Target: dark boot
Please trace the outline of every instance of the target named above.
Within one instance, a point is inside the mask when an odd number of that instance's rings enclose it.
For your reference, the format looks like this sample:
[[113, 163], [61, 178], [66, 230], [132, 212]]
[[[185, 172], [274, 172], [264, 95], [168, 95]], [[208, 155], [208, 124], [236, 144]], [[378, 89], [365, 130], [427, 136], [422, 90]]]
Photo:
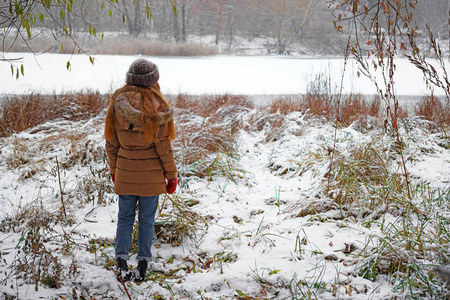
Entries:
[[147, 271], [148, 263], [146, 260], [140, 260], [138, 263], [136, 270], [135, 279], [136, 282], [141, 282], [145, 280]]
[[125, 282], [131, 280], [133, 274], [132, 274], [131, 270], [129, 270], [127, 263], [127, 261], [121, 258], [119, 258], [116, 260], [117, 264], [117, 279], [120, 283], [122, 280], [125, 281]]

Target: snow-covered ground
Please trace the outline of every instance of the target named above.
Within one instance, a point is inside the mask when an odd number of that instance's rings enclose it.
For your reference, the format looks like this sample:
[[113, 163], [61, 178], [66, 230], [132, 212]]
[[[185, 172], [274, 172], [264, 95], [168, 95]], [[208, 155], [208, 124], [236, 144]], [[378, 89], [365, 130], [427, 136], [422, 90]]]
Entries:
[[[133, 299], [151, 299], [157, 295], [164, 299], [292, 299], [392, 299], [407, 294], [394, 289], [387, 277], [379, 276], [375, 281], [361, 275], [354, 251], [377, 246], [383, 223], [395, 224], [401, 217], [387, 213], [375, 224], [369, 224], [361, 219], [341, 216], [339, 208], [316, 214], [299, 215], [302, 206], [319, 200], [329, 166], [328, 149], [336, 148], [338, 154], [347, 157], [357, 148], [379, 141], [383, 134], [378, 131], [363, 133], [353, 126], [336, 130], [331, 124], [309, 119], [299, 112], [286, 115], [286, 125], [276, 139], [267, 140], [268, 129], [239, 131], [237, 138], [237, 156], [232, 162], [241, 178], [233, 180], [225, 176], [183, 178], [177, 196], [183, 199], [199, 201], [190, 209], [207, 220], [207, 225], [200, 225], [195, 238], [178, 246], [156, 240], [153, 249], [154, 260], [151, 264], [152, 279], [139, 285], [132, 282], [126, 286]], [[72, 297], [126, 299], [126, 293], [112, 271], [105, 269], [105, 265], [113, 256], [113, 247], [108, 244], [115, 236], [117, 205], [114, 194], [106, 192], [111, 186], [105, 171], [103, 127], [103, 114], [89, 120], [74, 122], [56, 120], [0, 140], [0, 216], [2, 221], [0, 233], [0, 294], [25, 299]], [[246, 57], [214, 57], [216, 58], [180, 59], [150, 58], [160, 66], [162, 87], [166, 93], [195, 93], [282, 94], [303, 92], [315, 72], [330, 72], [330, 64], [335, 70], [333, 74], [339, 74], [340, 60]], [[1, 67], [0, 87], [3, 94], [34, 91], [45, 92], [77, 90], [87, 88], [108, 92], [122, 84], [126, 70], [135, 57], [98, 57], [93, 68], [86, 57], [73, 57], [71, 73], [64, 70], [68, 56], [44, 55], [38, 58], [43, 69], [26, 62], [25, 76], [16, 81], [10, 78], [9, 67]], [[444, 196], [441, 207], [429, 207], [430, 215], [437, 214], [448, 220], [449, 213], [450, 152], [446, 137], [439, 133], [433, 134], [417, 123], [411, 123], [413, 127], [404, 133], [407, 146], [408, 169], [415, 184], [423, 183], [431, 189], [439, 189]], [[33, 260], [33, 251], [53, 253], [62, 265], [60, 288], [50, 288], [24, 276], [25, 272], [17, 268], [41, 264]], [[408, 95], [426, 93], [412, 69], [406, 69], [407, 79], [398, 81], [398, 89]], [[61, 208], [61, 191], [73, 217], [71, 226], [56, 220]], [[34, 214], [44, 214], [53, 228], [27, 227]], [[364, 92], [371, 87], [356, 77], [349, 77], [347, 89]], [[40, 237], [44, 248], [30, 249], [31, 234]], [[98, 187], [104, 190], [104, 203], [98, 204]], [[416, 263], [433, 267], [438, 261], [423, 260]], [[393, 142], [381, 138], [384, 148], [389, 149]], [[86, 194], [92, 195], [93, 202], [82, 198]], [[41, 268], [54, 268], [55, 264], [49, 263]], [[395, 155], [395, 150], [386, 150], [389, 155]], [[396, 165], [396, 157], [387, 159]], [[243, 118], [248, 118], [256, 111], [251, 111]], [[62, 168], [57, 169], [56, 156]], [[136, 262], [133, 256], [130, 263], [135, 266]]]
[[[288, 128], [274, 141], [266, 142], [267, 131], [241, 131], [238, 135], [238, 155], [236, 174], [244, 174], [244, 178], [235, 180], [217, 175], [212, 179], [195, 177], [183, 178], [183, 185], [179, 187], [177, 197], [199, 201], [191, 210], [208, 220], [207, 227], [200, 225], [196, 238], [177, 247], [156, 239], [153, 249], [154, 260], [151, 264], [151, 271], [168, 277], [161, 279], [152, 274], [153, 280], [138, 285], [130, 282], [127, 288], [133, 299], [150, 299], [157, 294], [164, 298], [217, 299], [249, 296], [273, 299], [302, 299], [302, 294], [310, 292], [313, 299], [389, 299], [403, 294], [394, 292], [392, 286], [382, 279], [373, 281], [360, 276], [351, 251], [377, 245], [377, 241], [367, 242], [381, 234], [378, 225], [368, 226], [357, 219], [339, 217], [339, 209], [317, 214], [297, 216], [302, 205], [318, 197], [328, 168], [328, 159], [313, 158], [323, 155], [333, 144], [335, 131], [331, 125], [308, 121], [298, 112], [287, 116]], [[97, 191], [90, 191], [94, 201], [81, 198], [87, 186], [86, 180], [102, 182], [111, 187], [108, 178], [99, 178], [100, 171], [106, 168], [105, 162], [95, 156], [102, 151], [104, 142], [102, 134], [104, 115], [89, 120], [76, 122], [58, 121], [50, 122], [0, 141], [2, 159], [0, 163], [1, 213], [3, 229], [0, 234], [1, 259], [0, 270], [0, 293], [24, 299], [66, 297], [73, 294], [102, 298], [125, 299], [125, 293], [122, 286], [116, 281], [114, 273], [104, 267], [113, 256], [113, 249], [106, 241], [114, 241], [117, 210], [117, 204], [112, 193], [103, 194], [106, 204], [97, 204]], [[417, 129], [410, 143], [415, 144], [410, 155], [415, 159], [407, 166], [416, 182], [425, 181], [429, 187], [448, 191], [450, 179], [450, 151], [439, 146], [435, 135], [429, 135], [425, 130]], [[55, 252], [62, 266], [60, 287], [52, 289], [24, 277], [24, 272], [18, 271], [18, 263], [30, 262], [33, 255], [26, 256], [28, 233], [36, 229], [26, 228], [35, 213], [44, 214], [53, 227], [38, 230], [46, 249]], [[369, 144], [378, 133], [363, 134], [351, 126], [337, 131], [336, 152], [346, 155], [359, 146]], [[58, 172], [62, 182], [63, 193], [74, 221], [70, 227], [54, 220], [61, 206]], [[65, 243], [70, 244], [67, 256], [62, 256], [60, 249]], [[395, 218], [386, 213], [385, 222], [395, 222]], [[61, 170], [57, 171], [55, 157], [59, 159]], [[435, 211], [448, 212], [446, 205]], [[130, 262], [135, 266], [136, 262], [133, 256]], [[356, 249], [348, 250], [349, 245], [354, 245]], [[77, 162], [72, 166], [68, 163], [73, 160]], [[14, 275], [17, 270], [20, 278]]]

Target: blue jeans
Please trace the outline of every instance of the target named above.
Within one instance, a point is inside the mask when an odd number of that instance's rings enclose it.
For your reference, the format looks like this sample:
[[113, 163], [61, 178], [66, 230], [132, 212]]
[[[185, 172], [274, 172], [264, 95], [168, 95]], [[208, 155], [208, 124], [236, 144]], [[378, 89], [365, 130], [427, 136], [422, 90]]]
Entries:
[[138, 247], [137, 260], [151, 260], [151, 249], [154, 232], [154, 221], [158, 205], [159, 196], [152, 196], [144, 197], [128, 195], [119, 195], [119, 208], [115, 247], [115, 259], [121, 258], [127, 260], [129, 259], [129, 252], [131, 244], [133, 228], [135, 217], [136, 206], [139, 200], [138, 219], [139, 223], [138, 232]]

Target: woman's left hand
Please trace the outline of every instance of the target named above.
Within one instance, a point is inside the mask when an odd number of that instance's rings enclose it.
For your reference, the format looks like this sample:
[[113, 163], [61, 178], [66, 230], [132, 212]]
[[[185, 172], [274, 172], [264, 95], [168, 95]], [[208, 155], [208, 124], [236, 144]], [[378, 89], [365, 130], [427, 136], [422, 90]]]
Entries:
[[169, 194], [173, 194], [175, 192], [177, 185], [177, 181], [178, 183], [177, 177], [175, 177], [167, 181], [166, 186], [166, 192]]

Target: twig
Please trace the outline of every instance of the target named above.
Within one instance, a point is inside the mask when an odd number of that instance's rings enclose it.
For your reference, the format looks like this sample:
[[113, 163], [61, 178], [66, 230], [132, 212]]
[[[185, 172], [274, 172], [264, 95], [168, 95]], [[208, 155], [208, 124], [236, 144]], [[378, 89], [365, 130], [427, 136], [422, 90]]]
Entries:
[[56, 155], [56, 162], [58, 178], [59, 185], [60, 191], [60, 196], [62, 208], [62, 210], [64, 214], [65, 219], [67, 219], [67, 216], [64, 201], [63, 197], [63, 193], [61, 181], [59, 166], [58, 159]]
[[[129, 300], [133, 300], [132, 299], [130, 295], [123, 279], [121, 275], [120, 278], [120, 282], [124, 288], [125, 292], [128, 297]], [[120, 286], [119, 287], [120, 289]]]
[[340, 103], [342, 95], [343, 86], [344, 84], [343, 83], [346, 67], [348, 61], [350, 45], [350, 35], [347, 42], [347, 48], [346, 46], [344, 61], [344, 65], [341, 77], [340, 89], [339, 92], [336, 107], [336, 118], [333, 143], [333, 147], [331, 151], [331, 156], [328, 174], [328, 180], [327, 184], [326, 193], [328, 196], [329, 187], [330, 189], [331, 179], [331, 172], [332, 172], [335, 153], [336, 148], [337, 132], [338, 124], [340, 121]]

